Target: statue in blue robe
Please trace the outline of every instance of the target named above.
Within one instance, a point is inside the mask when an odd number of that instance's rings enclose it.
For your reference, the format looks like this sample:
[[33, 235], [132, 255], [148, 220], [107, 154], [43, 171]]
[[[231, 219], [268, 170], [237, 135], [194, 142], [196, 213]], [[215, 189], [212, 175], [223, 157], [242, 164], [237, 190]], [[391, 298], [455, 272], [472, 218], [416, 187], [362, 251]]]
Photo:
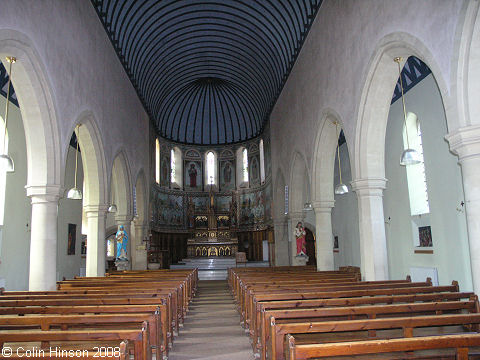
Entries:
[[120, 225], [116, 234], [115, 238], [117, 242], [116, 260], [117, 259], [124, 260], [128, 260], [127, 252], [128, 236], [125, 230], [123, 225]]

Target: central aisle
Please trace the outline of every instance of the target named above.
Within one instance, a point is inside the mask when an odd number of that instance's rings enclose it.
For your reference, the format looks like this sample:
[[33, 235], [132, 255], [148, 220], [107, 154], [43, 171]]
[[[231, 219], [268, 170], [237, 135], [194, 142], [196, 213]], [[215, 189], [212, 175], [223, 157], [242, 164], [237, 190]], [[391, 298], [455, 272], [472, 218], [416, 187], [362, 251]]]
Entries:
[[249, 340], [240, 324], [240, 318], [235, 306], [226, 281], [200, 281], [196, 296], [189, 306], [190, 310], [185, 319], [184, 327], [180, 329], [180, 335], [175, 338], [172, 350], [169, 355], [170, 360], [206, 359], [204, 360], [245, 360], [254, 359], [252, 349]]

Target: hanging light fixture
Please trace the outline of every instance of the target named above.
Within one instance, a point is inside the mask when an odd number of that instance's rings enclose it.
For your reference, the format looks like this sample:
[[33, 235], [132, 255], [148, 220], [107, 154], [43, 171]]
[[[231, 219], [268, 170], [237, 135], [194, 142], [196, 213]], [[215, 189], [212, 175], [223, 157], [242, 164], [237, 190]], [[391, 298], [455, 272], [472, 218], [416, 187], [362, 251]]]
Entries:
[[401, 93], [403, 109], [404, 117], [404, 122], [406, 137], [407, 144], [407, 148], [402, 153], [400, 160], [400, 165], [404, 166], [417, 164], [421, 162], [421, 159], [419, 153], [415, 149], [411, 149], [409, 145], [408, 131], [407, 126], [407, 118], [405, 102], [403, 86], [403, 82], [402, 80], [400, 63], [402, 59], [401, 57], [395, 57], [394, 60], [398, 65]]
[[10, 96], [10, 90], [12, 74], [12, 64], [16, 62], [16, 58], [10, 56], [5, 58], [9, 65], [9, 77], [7, 87], [7, 94], [5, 112], [5, 122], [4, 133], [3, 150], [3, 154], [0, 155], [0, 161], [3, 165], [6, 172], [14, 172], [14, 162], [12, 158], [7, 154], [6, 150], [6, 146], [7, 128], [9, 108]]
[[345, 194], [349, 192], [347, 185], [343, 184], [342, 177], [340, 156], [338, 139], [339, 139], [338, 127], [338, 123], [339, 122], [335, 121], [336, 132], [337, 146], [337, 154], [338, 162], [339, 174], [339, 178], [340, 182], [339, 183], [335, 188], [334, 193], [337, 195], [341, 195]]
[[67, 198], [76, 200], [80, 200], [83, 198], [81, 190], [77, 188], [77, 180], [78, 160], [78, 147], [79, 149], [78, 131], [79, 125], [77, 125], [75, 129], [75, 133], [77, 142], [76, 147], [75, 168], [75, 174], [74, 187], [69, 190], [67, 194]]
[[109, 213], [116, 213], [117, 211], [117, 207], [116, 205], [112, 203], [109, 207], [108, 210]]
[[311, 211], [313, 210], [313, 206], [311, 202], [306, 202], [304, 205], [303, 211]]

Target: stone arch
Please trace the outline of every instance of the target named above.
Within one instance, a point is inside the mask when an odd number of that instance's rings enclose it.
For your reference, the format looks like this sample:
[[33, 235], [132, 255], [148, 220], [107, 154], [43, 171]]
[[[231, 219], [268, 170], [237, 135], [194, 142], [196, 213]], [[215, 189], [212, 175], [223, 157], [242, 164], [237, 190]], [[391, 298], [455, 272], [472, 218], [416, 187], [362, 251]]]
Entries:
[[28, 169], [27, 182], [27, 195], [35, 195], [43, 191], [49, 194], [53, 191], [58, 195], [63, 178], [60, 146], [58, 121], [50, 83], [48, 79], [46, 67], [31, 41], [25, 34], [9, 29], [1, 29], [0, 34], [0, 59], [4, 60], [6, 56], [15, 56], [18, 60], [13, 66], [12, 83], [15, 89], [22, 117], [25, 133], [27, 149], [27, 165]]
[[[87, 217], [87, 240], [86, 273], [87, 276], [103, 276], [105, 272], [106, 249], [105, 234], [105, 219], [107, 208], [107, 174], [104, 148], [101, 135], [95, 118], [92, 112], [88, 111], [84, 111], [78, 117], [77, 123], [79, 126], [77, 132], [77, 138], [81, 152], [81, 158], [84, 171], [84, 183], [83, 206], [84, 211]], [[70, 129], [73, 133], [74, 128]]]
[[289, 213], [301, 213], [303, 209], [305, 200], [308, 195], [305, 191], [309, 191], [308, 187], [310, 186], [310, 179], [308, 170], [306, 162], [304, 156], [297, 151], [295, 151], [293, 157], [290, 168], [291, 170], [289, 185]]
[[312, 174], [312, 200], [315, 202], [334, 202], [334, 178], [335, 158], [338, 139], [337, 129], [334, 122], [338, 122], [338, 134], [343, 127], [338, 113], [331, 109], [326, 109], [321, 116], [320, 124], [315, 141], [315, 147], [313, 159]]
[[133, 215], [133, 198], [130, 168], [125, 151], [121, 149], [114, 158], [111, 174], [111, 187], [115, 195], [115, 202], [117, 206], [117, 215], [121, 216], [132, 217]]
[[[477, 116], [480, 112], [480, 103], [477, 101], [480, 96], [480, 85], [479, 81], [480, 77], [480, 2], [470, 2], [467, 3], [464, 9], [463, 20], [463, 26], [459, 27], [457, 34], [457, 45], [458, 57], [452, 78], [455, 85], [452, 90], [458, 112], [458, 127], [463, 127], [480, 123]], [[449, 131], [451, 132], [456, 129], [449, 127]]]
[[[108, 201], [107, 192], [107, 178], [106, 163], [103, 143], [100, 132], [95, 117], [91, 111], [84, 111], [79, 115], [76, 123], [70, 132], [73, 133], [77, 124], [79, 125], [77, 133], [77, 137], [81, 153], [82, 164], [84, 171], [84, 188], [85, 190], [83, 202], [84, 206], [95, 205], [106, 205]], [[68, 143], [65, 150], [68, 151]]]
[[373, 55], [370, 59], [358, 108], [356, 124], [355, 152], [354, 169], [355, 179], [378, 179], [382, 182], [385, 177], [384, 157], [385, 153], [385, 136], [391, 100], [395, 85], [398, 78], [398, 65], [392, 60], [400, 55], [405, 61], [410, 56], [416, 56], [429, 66], [440, 90], [447, 120], [447, 127], [452, 128], [457, 128], [456, 117], [452, 116], [452, 112], [448, 95], [448, 89], [439, 67], [434, 57], [424, 44], [418, 39], [407, 33], [393, 33], [386, 36], [379, 42]]

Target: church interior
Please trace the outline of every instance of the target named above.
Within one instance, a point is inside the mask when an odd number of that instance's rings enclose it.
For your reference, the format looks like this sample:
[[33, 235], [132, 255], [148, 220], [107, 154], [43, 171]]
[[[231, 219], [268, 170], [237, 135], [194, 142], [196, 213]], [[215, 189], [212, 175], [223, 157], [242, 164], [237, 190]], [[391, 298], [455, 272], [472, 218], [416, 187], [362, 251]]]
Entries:
[[422, 359], [480, 359], [480, 184], [480, 2], [476, 0], [164, 0], [3, 0], [0, 4], [0, 328], [1, 359], [13, 356], [35, 358], [94, 358], [94, 348], [106, 350], [101, 356], [110, 359]]

